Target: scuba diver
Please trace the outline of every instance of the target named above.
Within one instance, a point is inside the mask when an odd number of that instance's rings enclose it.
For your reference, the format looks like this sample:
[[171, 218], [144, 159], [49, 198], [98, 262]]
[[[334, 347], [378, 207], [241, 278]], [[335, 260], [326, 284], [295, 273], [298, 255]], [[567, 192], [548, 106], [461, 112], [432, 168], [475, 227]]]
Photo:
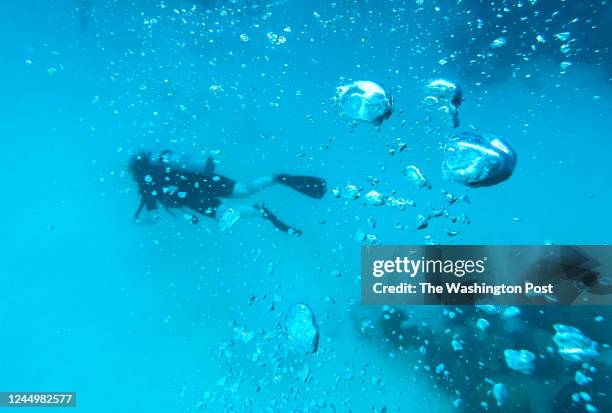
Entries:
[[[155, 157], [151, 152], [141, 152], [132, 157], [129, 164], [129, 170], [138, 186], [138, 191], [141, 197], [140, 204], [135, 214], [137, 220], [143, 209], [150, 211], [156, 210], [160, 204], [173, 217], [172, 210], [185, 208], [202, 215], [217, 219], [221, 225], [232, 226], [240, 217], [249, 216], [262, 217], [283, 232], [301, 235], [301, 231], [286, 224], [278, 218], [263, 204], [245, 205], [226, 207], [223, 203], [223, 198], [247, 198], [264, 189], [275, 184], [282, 184], [312, 198], [321, 199], [326, 192], [326, 181], [317, 177], [280, 174], [260, 177], [248, 182], [241, 182], [216, 174], [214, 160], [210, 157], [200, 165], [191, 165], [183, 159], [175, 159], [173, 151], [165, 150]], [[194, 224], [198, 222], [198, 217], [193, 213], [190, 220]]]

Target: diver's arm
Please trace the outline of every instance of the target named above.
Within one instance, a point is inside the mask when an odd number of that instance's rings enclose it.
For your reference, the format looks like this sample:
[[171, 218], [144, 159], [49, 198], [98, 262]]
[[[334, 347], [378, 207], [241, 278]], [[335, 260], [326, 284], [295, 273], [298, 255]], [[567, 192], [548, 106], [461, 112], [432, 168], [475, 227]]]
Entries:
[[144, 208], [146, 202], [145, 201], [144, 197], [141, 197], [141, 201], [139, 206], [134, 216], [135, 219], [138, 219], [141, 213], [143, 208]]

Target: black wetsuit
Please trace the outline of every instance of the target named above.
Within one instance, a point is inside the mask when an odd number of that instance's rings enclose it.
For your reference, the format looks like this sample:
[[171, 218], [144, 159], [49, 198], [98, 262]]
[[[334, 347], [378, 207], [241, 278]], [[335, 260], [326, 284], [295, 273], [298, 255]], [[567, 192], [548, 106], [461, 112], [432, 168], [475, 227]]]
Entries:
[[216, 208], [222, 203], [221, 198], [228, 198], [232, 196], [235, 184], [234, 180], [226, 177], [214, 174], [214, 165], [212, 159], [208, 160], [201, 173], [176, 166], [173, 162], [167, 161], [163, 156], [168, 153], [163, 153], [158, 159], [152, 159], [150, 154], [140, 154], [133, 159], [130, 168], [138, 185], [141, 202], [135, 216], [138, 217], [144, 206], [148, 211], [157, 209], [159, 203], [168, 211], [174, 208], [187, 208], [204, 215], [215, 218], [216, 214]]
[[163, 186], [159, 201], [165, 208], [188, 208], [202, 214], [212, 217], [216, 217], [216, 209], [222, 202], [220, 198], [228, 198], [232, 196], [233, 190], [235, 185], [235, 181], [229, 178], [218, 175], [207, 175], [190, 172], [174, 172], [169, 174], [165, 174], [163, 178]]

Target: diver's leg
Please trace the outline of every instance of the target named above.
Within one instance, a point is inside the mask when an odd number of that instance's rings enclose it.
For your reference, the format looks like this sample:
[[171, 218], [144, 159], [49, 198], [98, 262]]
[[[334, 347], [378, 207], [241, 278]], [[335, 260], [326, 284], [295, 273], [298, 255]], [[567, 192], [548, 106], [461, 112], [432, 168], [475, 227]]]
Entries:
[[297, 235], [301, 235], [302, 231], [296, 228], [291, 227], [283, 222], [277, 217], [268, 209], [263, 205], [255, 205], [252, 207], [256, 210], [258, 210], [263, 218], [269, 221], [278, 229], [284, 232], [293, 234]]
[[322, 198], [326, 192], [326, 181], [321, 178], [309, 176], [282, 174], [277, 174], [260, 177], [250, 182], [236, 182], [233, 189], [231, 198], [245, 198], [250, 196], [265, 188], [277, 183], [287, 186], [303, 194], [313, 198]]
[[233, 189], [231, 197], [234, 198], [246, 198], [251, 196], [263, 189], [264, 189], [276, 183], [274, 176], [270, 175], [260, 177], [248, 182], [240, 181], [236, 182]]

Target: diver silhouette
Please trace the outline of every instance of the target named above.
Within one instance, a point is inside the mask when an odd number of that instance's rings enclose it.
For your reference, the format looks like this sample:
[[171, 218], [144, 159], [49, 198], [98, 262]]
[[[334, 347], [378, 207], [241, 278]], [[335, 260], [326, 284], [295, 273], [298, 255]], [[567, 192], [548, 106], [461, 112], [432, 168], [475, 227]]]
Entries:
[[[225, 218], [234, 219], [245, 216], [257, 216], [267, 220], [283, 232], [301, 235], [301, 231], [286, 224], [277, 217], [263, 204], [245, 205], [226, 207], [223, 203], [223, 198], [247, 198], [263, 189], [276, 184], [282, 184], [312, 198], [322, 198], [326, 192], [326, 181], [317, 177], [280, 174], [259, 177], [249, 182], [241, 182], [216, 174], [214, 160], [210, 157], [200, 166], [193, 166], [173, 157], [173, 151], [165, 150], [155, 157], [151, 152], [141, 152], [132, 157], [129, 164], [129, 170], [138, 186], [141, 201], [134, 217], [138, 219], [143, 209], [149, 211], [156, 210], [160, 204], [173, 217], [172, 210], [185, 208], [204, 216], [217, 219], [221, 224]], [[194, 224], [198, 222], [198, 217], [193, 213], [190, 220]]]

